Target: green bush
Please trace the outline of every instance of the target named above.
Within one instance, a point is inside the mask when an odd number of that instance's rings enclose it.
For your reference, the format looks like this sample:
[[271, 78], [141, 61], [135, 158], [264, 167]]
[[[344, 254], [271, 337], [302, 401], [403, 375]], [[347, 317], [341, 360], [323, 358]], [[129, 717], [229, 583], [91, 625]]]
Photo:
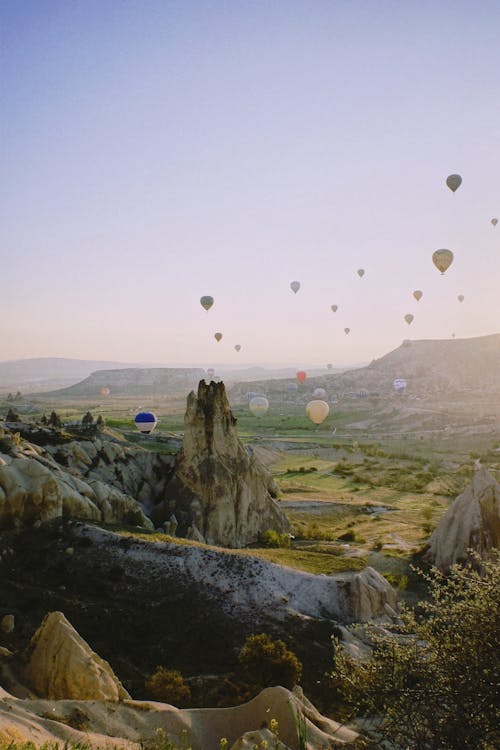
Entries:
[[291, 689], [296, 685], [300, 678], [302, 671], [302, 664], [293, 652], [288, 649], [282, 640], [273, 640], [269, 634], [261, 633], [247, 638], [238, 655], [238, 661], [240, 669], [240, 676], [248, 685], [257, 690], [267, 687], [279, 685]]
[[280, 533], [270, 529], [263, 532], [260, 536], [260, 540], [262, 545], [267, 547], [278, 548], [289, 548], [291, 545], [291, 540], [289, 534], [285, 533]]
[[409, 750], [490, 750], [500, 746], [500, 706], [497, 693], [500, 680], [500, 562], [498, 554], [493, 561], [485, 563], [475, 559], [480, 568], [454, 566], [447, 578], [435, 570], [425, 576], [430, 589], [430, 600], [419, 604], [414, 611], [403, 610], [397, 636], [372, 632], [373, 651], [371, 658], [356, 662], [336, 641], [334, 679], [355, 712], [372, 717], [379, 717], [375, 747], [403, 747]]
[[145, 688], [153, 699], [180, 707], [186, 707], [190, 704], [191, 698], [191, 692], [182, 675], [179, 671], [167, 669], [159, 665], [156, 669], [145, 682]]

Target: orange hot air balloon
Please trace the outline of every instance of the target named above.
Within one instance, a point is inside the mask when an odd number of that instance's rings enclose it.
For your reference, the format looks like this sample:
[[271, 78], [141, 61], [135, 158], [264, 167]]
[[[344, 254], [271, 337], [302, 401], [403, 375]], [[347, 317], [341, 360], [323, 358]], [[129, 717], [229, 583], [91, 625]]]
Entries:
[[302, 383], [306, 380], [307, 376], [307, 373], [304, 371], [298, 371], [296, 374], [297, 380], [301, 383]]
[[110, 392], [110, 391], [109, 387], [105, 387], [101, 388], [101, 394], [106, 397], [109, 396]]
[[329, 404], [322, 400], [312, 400], [307, 404], [306, 409], [306, 413], [308, 417], [314, 424], [319, 425], [325, 420], [329, 413]]

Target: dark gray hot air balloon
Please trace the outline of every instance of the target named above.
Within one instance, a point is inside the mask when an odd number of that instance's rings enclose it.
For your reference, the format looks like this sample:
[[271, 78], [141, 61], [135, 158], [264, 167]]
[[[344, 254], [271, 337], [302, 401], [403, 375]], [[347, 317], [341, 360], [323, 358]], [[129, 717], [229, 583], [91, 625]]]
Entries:
[[459, 188], [462, 182], [462, 177], [457, 174], [451, 174], [446, 178], [446, 183], [449, 189], [454, 192]]

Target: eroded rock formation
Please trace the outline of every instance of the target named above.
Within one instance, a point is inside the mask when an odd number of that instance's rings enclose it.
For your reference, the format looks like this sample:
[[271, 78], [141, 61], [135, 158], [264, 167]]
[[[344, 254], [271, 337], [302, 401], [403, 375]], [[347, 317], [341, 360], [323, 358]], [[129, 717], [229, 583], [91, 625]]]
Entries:
[[430, 539], [430, 548], [426, 557], [444, 573], [454, 564], [467, 559], [469, 549], [473, 549], [484, 558], [492, 548], [498, 548], [500, 544], [500, 484], [483, 468], [476, 472], [471, 483], [461, 495], [456, 498], [444, 514]]
[[26, 666], [24, 670], [24, 676], [28, 684], [41, 698], [56, 699], [97, 700], [116, 701], [130, 698], [108, 663], [99, 657], [71, 625], [62, 612], [50, 612], [45, 618], [33, 637], [26, 651]]
[[258, 540], [260, 532], [270, 529], [280, 532], [290, 532], [289, 523], [270, 493], [273, 483], [269, 473], [254, 454], [246, 450], [237, 435], [236, 422], [229, 405], [223, 383], [207, 383], [203, 380], [199, 383], [197, 396], [193, 391], [188, 395], [183, 446], [177, 459], [174, 477], [167, 486], [164, 502], [156, 508], [154, 517], [157, 522], [167, 521], [173, 512], [179, 524], [179, 535], [202, 539], [211, 544], [235, 547], [242, 547]]
[[[85, 519], [99, 523], [124, 523], [152, 528], [152, 523], [147, 516], [156, 501], [162, 494], [173, 469], [173, 458], [167, 455], [154, 454], [140, 448], [108, 439], [104, 436], [81, 440], [74, 440], [54, 430], [32, 427], [24, 433], [33, 440], [23, 438], [13, 429], [3, 428], [0, 437], [0, 529], [25, 523], [45, 522], [59, 517]], [[37, 439], [44, 445], [36, 444]]]

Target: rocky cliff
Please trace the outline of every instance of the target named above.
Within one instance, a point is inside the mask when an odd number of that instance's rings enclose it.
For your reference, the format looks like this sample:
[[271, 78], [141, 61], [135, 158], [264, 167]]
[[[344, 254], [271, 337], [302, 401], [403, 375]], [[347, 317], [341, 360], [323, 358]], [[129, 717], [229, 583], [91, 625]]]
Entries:
[[173, 512], [179, 525], [179, 534], [212, 544], [234, 547], [243, 547], [258, 540], [260, 532], [270, 529], [280, 532], [290, 532], [289, 522], [272, 496], [276, 489], [269, 473], [254, 454], [246, 450], [238, 437], [235, 419], [230, 409], [223, 383], [206, 383], [203, 379], [199, 384], [197, 394], [190, 392], [187, 401], [183, 447], [177, 458], [174, 475], [166, 488], [164, 501], [153, 511], [156, 523], [167, 520]]
[[461, 495], [457, 497], [442, 517], [430, 540], [430, 549], [427, 558], [445, 573], [454, 563], [467, 560], [469, 548], [475, 550], [480, 556], [485, 557], [491, 549], [500, 547], [500, 484], [483, 468], [476, 472], [471, 483]]
[[[25, 523], [45, 522], [59, 517], [84, 519], [108, 524], [123, 523], [153, 528], [148, 514], [156, 501], [161, 497], [173, 467], [173, 457], [157, 454], [101, 436], [78, 441], [60, 431], [33, 426], [6, 424], [0, 428], [0, 529]], [[21, 437], [20, 431], [29, 436], [30, 440]]]

